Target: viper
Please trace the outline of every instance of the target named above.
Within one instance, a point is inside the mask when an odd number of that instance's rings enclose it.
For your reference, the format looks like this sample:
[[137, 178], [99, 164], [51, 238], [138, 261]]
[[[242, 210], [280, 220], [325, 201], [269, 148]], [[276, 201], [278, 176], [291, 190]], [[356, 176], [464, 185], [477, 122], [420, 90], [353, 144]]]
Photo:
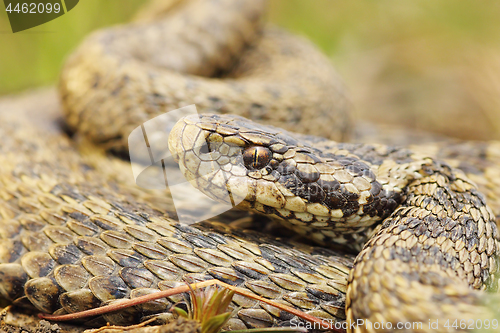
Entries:
[[[31, 307], [46, 313], [72, 313], [166, 289], [191, 281], [217, 279], [334, 322], [361, 323], [347, 328], [356, 331], [393, 331], [399, 323], [423, 323], [402, 328], [408, 331], [429, 331], [429, 321], [493, 321], [495, 309], [484, 304], [498, 288], [499, 236], [495, 216], [499, 210], [496, 182], [499, 151], [497, 143], [446, 142], [402, 148], [379, 144], [341, 143], [349, 135], [349, 104], [342, 85], [330, 62], [308, 42], [262, 22], [263, 0], [192, 0], [156, 7], [135, 23], [93, 33], [70, 57], [62, 70], [59, 88], [64, 121], [56, 108], [40, 114], [35, 108], [2, 114], [2, 144], [0, 148], [0, 295], [18, 306]], [[199, 114], [185, 117], [169, 127], [168, 147], [188, 182], [209, 197], [255, 213], [254, 220], [263, 214], [319, 245], [236, 228], [221, 222], [218, 217], [192, 225], [181, 224], [168, 191], [150, 190], [136, 186], [126, 159], [128, 134], [155, 116], [195, 103]], [[298, 318], [272, 307], [236, 295], [233, 300], [235, 315], [227, 324], [230, 329], [290, 325]], [[166, 313], [180, 297], [171, 297], [84, 321], [85, 325], [128, 324]], [[468, 327], [439, 325], [437, 331], [466, 331]], [[381, 328], [374, 323], [391, 323]]]

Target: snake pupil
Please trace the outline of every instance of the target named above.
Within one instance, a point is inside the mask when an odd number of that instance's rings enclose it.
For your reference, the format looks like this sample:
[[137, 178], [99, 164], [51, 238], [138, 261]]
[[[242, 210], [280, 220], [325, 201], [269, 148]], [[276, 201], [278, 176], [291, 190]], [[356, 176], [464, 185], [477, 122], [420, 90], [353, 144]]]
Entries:
[[257, 146], [253, 146], [245, 149], [243, 153], [243, 160], [245, 165], [248, 169], [255, 170], [264, 168], [270, 162], [272, 158], [272, 154], [270, 150], [264, 147]]

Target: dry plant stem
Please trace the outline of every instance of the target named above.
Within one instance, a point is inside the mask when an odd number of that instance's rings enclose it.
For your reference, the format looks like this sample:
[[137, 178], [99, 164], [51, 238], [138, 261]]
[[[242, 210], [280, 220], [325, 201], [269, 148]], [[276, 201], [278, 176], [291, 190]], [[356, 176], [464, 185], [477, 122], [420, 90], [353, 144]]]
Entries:
[[155, 321], [157, 319], [155, 318], [150, 318], [150, 319], [135, 325], [126, 326], [106, 325], [91, 332], [93, 333], [97, 333], [102, 331], [106, 329], [111, 329], [126, 330], [130, 330], [138, 328], [145, 326], [150, 323]]
[[202, 282], [190, 284], [150, 294], [135, 298], [118, 301], [112, 304], [84, 311], [62, 315], [39, 314], [39, 318], [55, 321], [63, 321], [74, 320], [92, 316], [100, 315], [140, 304], [162, 298], [185, 292], [189, 292], [190, 288], [195, 289], [206, 287], [212, 285], [218, 285], [233, 291], [241, 295], [270, 305], [292, 314], [300, 318], [318, 325], [322, 328], [327, 328], [332, 331], [339, 332], [345, 332], [332, 326], [328, 322], [291, 307], [272, 301], [251, 293], [243, 289], [235, 287], [218, 280], [214, 279]]

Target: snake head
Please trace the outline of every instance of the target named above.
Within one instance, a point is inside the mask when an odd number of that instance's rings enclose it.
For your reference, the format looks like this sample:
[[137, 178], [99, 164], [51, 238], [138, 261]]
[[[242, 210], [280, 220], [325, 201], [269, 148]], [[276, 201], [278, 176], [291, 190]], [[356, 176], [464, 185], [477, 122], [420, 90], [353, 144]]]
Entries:
[[311, 230], [321, 230], [320, 242], [327, 236], [332, 239], [341, 234], [362, 232], [393, 210], [401, 199], [401, 195], [395, 191], [384, 190], [377, 180], [371, 165], [350, 152], [347, 146], [315, 137], [289, 133], [281, 129], [254, 123], [242, 117], [230, 115], [202, 115], [187, 116], [176, 124], [169, 136], [169, 147], [186, 179], [194, 186], [213, 199], [288, 221], [293, 225], [293, 229], [309, 236]]

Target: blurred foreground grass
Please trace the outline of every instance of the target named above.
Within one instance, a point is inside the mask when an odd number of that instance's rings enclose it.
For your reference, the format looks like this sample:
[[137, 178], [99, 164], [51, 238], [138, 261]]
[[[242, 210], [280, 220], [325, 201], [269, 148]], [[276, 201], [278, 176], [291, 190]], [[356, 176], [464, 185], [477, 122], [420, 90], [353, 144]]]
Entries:
[[[497, 136], [500, 131], [500, 4], [494, 0], [476, 1], [423, 0], [417, 2], [408, 0], [350, 1], [315, 0], [270, 0], [269, 20], [297, 33], [308, 36], [332, 59], [347, 85], [358, 113], [370, 120], [385, 120], [394, 124], [425, 128], [430, 123], [436, 125], [441, 132], [457, 132], [457, 127], [441, 120], [454, 116], [481, 122], [458, 130], [463, 137], [483, 138]], [[74, 10], [56, 20], [23, 32], [12, 34], [2, 4], [0, 16], [0, 95], [56, 82], [59, 70], [65, 57], [91, 30], [128, 20], [144, 2], [135, 0], [82, 0]], [[431, 109], [437, 112], [422, 112]]]

